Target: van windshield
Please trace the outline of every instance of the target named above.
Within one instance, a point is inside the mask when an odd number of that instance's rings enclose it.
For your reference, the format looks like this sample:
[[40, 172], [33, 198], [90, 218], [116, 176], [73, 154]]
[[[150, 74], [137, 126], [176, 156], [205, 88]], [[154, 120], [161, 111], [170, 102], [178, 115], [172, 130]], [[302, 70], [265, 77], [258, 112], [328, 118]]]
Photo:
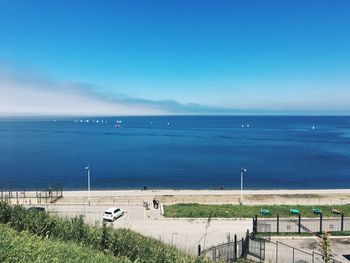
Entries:
[[112, 213], [111, 212], [107, 212], [106, 210], [105, 214], [111, 215]]

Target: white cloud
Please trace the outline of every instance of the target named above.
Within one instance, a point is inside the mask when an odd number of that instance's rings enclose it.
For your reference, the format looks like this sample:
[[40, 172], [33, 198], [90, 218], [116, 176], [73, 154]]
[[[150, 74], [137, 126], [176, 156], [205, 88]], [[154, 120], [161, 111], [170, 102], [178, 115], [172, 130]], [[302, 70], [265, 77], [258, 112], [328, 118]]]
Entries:
[[4, 70], [0, 72], [0, 114], [5, 115], [107, 115], [152, 115], [167, 114], [168, 112], [157, 105], [147, 105], [144, 103], [123, 103], [125, 102], [102, 97], [97, 94], [93, 94], [87, 87], [77, 84], [52, 82], [34, 77], [14, 74]]
[[89, 86], [84, 84], [56, 82], [36, 75], [23, 72], [14, 72], [0, 67], [0, 115], [87, 115], [91, 116], [141, 115], [192, 114], [223, 114], [234, 111], [229, 109], [219, 108], [196, 104], [183, 104], [170, 100], [162, 100], [158, 101], [135, 98], [128, 98], [124, 96], [114, 97], [110, 97], [98, 92], [98, 88]]

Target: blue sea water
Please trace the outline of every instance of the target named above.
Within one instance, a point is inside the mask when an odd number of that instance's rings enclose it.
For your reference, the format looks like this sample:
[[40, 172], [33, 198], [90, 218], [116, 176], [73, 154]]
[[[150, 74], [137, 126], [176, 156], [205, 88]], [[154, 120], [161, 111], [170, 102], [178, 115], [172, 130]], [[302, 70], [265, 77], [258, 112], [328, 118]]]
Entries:
[[[9, 119], [4, 118], [0, 120], [0, 188], [19, 188], [34, 189], [58, 183], [62, 184], [64, 189], [86, 189], [86, 164], [90, 165], [92, 189], [140, 189], [145, 185], [150, 188], [203, 189], [218, 189], [222, 184], [225, 189], [238, 189], [240, 185], [240, 170], [242, 166], [247, 169], [244, 180], [245, 188], [256, 189], [272, 189], [283, 188], [288, 189], [311, 188], [350, 188], [350, 117], [280, 116], [164, 116], [160, 117], [149, 116], [145, 117], [86, 118], [80, 119], [56, 118], [56, 120], [35, 118], [23, 119]], [[117, 120], [122, 121], [119, 128], [115, 127]]]

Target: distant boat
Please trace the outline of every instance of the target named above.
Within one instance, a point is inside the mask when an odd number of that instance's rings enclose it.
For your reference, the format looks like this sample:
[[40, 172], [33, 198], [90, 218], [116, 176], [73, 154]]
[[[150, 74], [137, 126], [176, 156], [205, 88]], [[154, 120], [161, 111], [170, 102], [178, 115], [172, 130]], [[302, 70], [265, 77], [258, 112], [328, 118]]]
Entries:
[[122, 127], [121, 126], [122, 121], [121, 120], [117, 120], [115, 126], [113, 127], [118, 128]]
[[242, 124], [242, 126], [240, 127], [244, 128], [246, 126]]
[[170, 124], [170, 122], [167, 122], [168, 127]]
[[312, 129], [315, 130], [316, 129], [315, 126], [312, 126]]
[[248, 124], [245, 126], [248, 128], [251, 126]]

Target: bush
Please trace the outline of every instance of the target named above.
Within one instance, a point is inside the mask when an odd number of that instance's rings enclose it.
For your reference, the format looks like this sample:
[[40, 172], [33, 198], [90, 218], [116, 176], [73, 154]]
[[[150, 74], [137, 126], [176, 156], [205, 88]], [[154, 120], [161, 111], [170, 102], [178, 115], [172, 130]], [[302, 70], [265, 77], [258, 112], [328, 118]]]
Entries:
[[121, 257], [117, 258], [111, 255], [106, 255], [100, 251], [92, 250], [72, 242], [65, 242], [52, 240], [45, 238], [43, 239], [26, 231], [19, 233], [9, 227], [10, 226], [0, 225], [0, 231], [1, 235], [0, 244], [0, 262], [8, 263], [12, 262], [21, 263], [28, 263], [32, 262], [39, 263], [53, 262], [60, 263], [73, 263], [78, 262], [93, 263], [97, 262], [102, 263], [130, 263], [130, 260]]

